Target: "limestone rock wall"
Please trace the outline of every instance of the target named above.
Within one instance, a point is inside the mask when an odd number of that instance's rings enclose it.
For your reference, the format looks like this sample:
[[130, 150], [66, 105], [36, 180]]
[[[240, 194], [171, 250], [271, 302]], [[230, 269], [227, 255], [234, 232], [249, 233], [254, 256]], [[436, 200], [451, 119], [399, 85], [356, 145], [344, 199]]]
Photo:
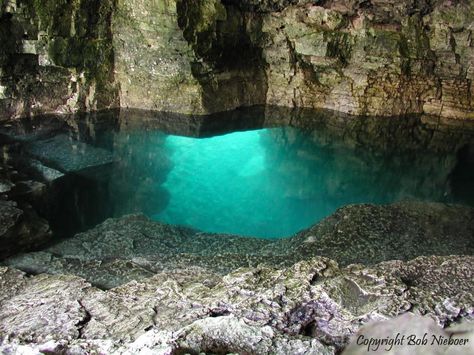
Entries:
[[183, 111], [201, 113], [203, 109], [201, 100], [202, 94], [202, 88], [192, 74], [191, 63], [197, 60], [191, 47], [184, 38], [183, 31], [178, 27], [177, 0], [158, 1], [154, 0], [138, 0], [134, 1], [118, 0], [112, 23], [116, 70], [116, 78], [120, 85], [120, 104], [125, 107], [149, 109], [177, 112]]
[[[396, 1], [354, 1], [336, 0], [311, 2], [306, 5], [291, 5], [280, 11], [265, 13], [263, 29], [266, 39], [262, 46], [267, 66], [268, 86], [267, 103], [281, 105], [326, 108], [353, 114], [368, 115], [402, 115], [408, 113], [424, 113], [459, 119], [474, 119], [474, 103], [472, 94], [474, 74], [474, 44], [473, 40], [474, 18], [474, 1], [424, 1], [418, 2], [410, 0]], [[269, 6], [264, 6], [261, 11], [266, 11]]]
[[325, 108], [357, 115], [388, 116], [416, 113], [455, 119], [474, 119], [474, 0], [468, 0], [363, 0], [195, 0], [109, 0], [98, 2], [90, 0], [59, 1], [19, 0], [1, 0], [0, 35], [3, 45], [0, 51], [0, 113], [2, 118], [24, 116], [40, 113], [96, 110], [113, 107], [122, 107], [202, 114], [228, 110], [243, 106], [266, 104], [293, 107]]
[[109, 0], [98, 2], [90, 0], [75, 0], [71, 1], [61, 0], [3, 0], [0, 15], [0, 37], [2, 44], [0, 51], [0, 117], [15, 117], [54, 112], [59, 113], [94, 110], [118, 106], [118, 92], [113, 75], [114, 61], [110, 23], [114, 0]]

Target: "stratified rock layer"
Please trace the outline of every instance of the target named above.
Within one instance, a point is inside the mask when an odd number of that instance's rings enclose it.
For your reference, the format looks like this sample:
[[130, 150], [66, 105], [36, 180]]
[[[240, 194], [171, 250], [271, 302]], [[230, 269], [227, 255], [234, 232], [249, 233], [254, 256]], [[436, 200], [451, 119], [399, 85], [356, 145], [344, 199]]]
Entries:
[[15, 117], [50, 112], [86, 111], [115, 107], [125, 107], [199, 114], [228, 110], [243, 106], [266, 104], [293, 107], [327, 108], [357, 115], [395, 116], [416, 113], [461, 120], [474, 119], [473, 83], [474, 75], [474, 3], [470, 1], [384, 1], [380, 0], [362, 1], [337, 0], [325, 1], [295, 1], [169, 0], [102, 1], [76, 0], [62, 4], [54, 1], [17, 0], [4, 3], [1, 8], [0, 37], [5, 44], [0, 51], [0, 117]]
[[263, 51], [267, 64], [268, 87], [267, 103], [290, 106], [323, 107], [355, 114], [380, 115], [401, 115], [412, 112], [423, 113], [452, 118], [473, 119], [472, 89], [474, 49], [471, 37], [474, 21], [473, 1], [453, 1], [415, 2], [410, 0], [396, 1], [337, 1], [322, 1], [322, 5], [291, 5], [279, 11], [265, 15], [262, 30], [268, 37]]

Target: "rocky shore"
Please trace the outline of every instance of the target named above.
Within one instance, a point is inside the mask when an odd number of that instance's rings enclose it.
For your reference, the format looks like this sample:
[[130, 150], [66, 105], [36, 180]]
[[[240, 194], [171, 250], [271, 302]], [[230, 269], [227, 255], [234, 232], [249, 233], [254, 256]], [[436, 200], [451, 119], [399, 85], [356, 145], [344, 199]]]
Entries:
[[[339, 145], [396, 154], [402, 151], [413, 155], [413, 164], [424, 168], [421, 190], [443, 202], [449, 193], [463, 202], [473, 201], [471, 173], [458, 168], [473, 164], [474, 80], [474, 2], [470, 0], [101, 0], [1, 0], [0, 13], [0, 352], [7, 354], [341, 354], [388, 353], [474, 354], [474, 209], [467, 206], [406, 200], [388, 205], [357, 204], [344, 206], [322, 221], [291, 237], [274, 240], [208, 233], [154, 222], [124, 205], [115, 219], [104, 196], [109, 194], [109, 181], [116, 183], [112, 195], [131, 193], [120, 190], [121, 180], [110, 176], [115, 160], [111, 150], [94, 144], [104, 131], [146, 129], [203, 137], [239, 130], [285, 125], [305, 129], [311, 138], [330, 148]], [[162, 158], [156, 179], [163, 182], [170, 165]]]
[[[3, 341], [1, 348], [5, 353], [19, 351], [66, 353], [143, 353], [182, 354], [186, 353], [299, 354], [332, 354], [342, 351], [358, 331], [366, 331], [374, 321], [385, 321], [406, 313], [423, 316], [419, 322], [433, 322], [432, 329], [445, 334], [460, 332], [463, 337], [472, 335], [472, 326], [466, 334], [455, 329], [465, 322], [472, 320], [474, 310], [473, 259], [474, 209], [451, 205], [407, 202], [384, 206], [354, 205], [345, 207], [318, 224], [288, 239], [267, 240], [201, 233], [193, 230], [159, 224], [139, 215], [110, 219], [93, 229], [39, 251], [15, 256], [5, 260], [1, 270], [0, 313], [0, 331]], [[406, 328], [413, 321], [401, 321]], [[452, 347], [453, 351], [471, 349]]]
[[[444, 155], [445, 171], [435, 171], [427, 164], [430, 180], [446, 180], [459, 162], [459, 151], [469, 149], [473, 130], [464, 123], [446, 126], [412, 117], [384, 120], [380, 118], [346, 117], [302, 110], [289, 115], [284, 108], [266, 107], [253, 112], [236, 112], [223, 121], [221, 116], [202, 118], [130, 111], [115, 115], [76, 117], [43, 117], [26, 122], [13, 121], [1, 127], [2, 150], [0, 178], [0, 351], [7, 354], [110, 354], [228, 354], [359, 354], [374, 346], [357, 340], [389, 338], [401, 331], [407, 338], [416, 333], [421, 339], [426, 331], [430, 339], [457, 339], [458, 345], [447, 342], [433, 346], [400, 344], [392, 349], [437, 354], [463, 354], [472, 352], [474, 309], [474, 209], [467, 206], [406, 200], [388, 205], [359, 204], [344, 206], [320, 222], [290, 237], [281, 239], [262, 239], [204, 232], [155, 222], [138, 213], [104, 220], [100, 212], [100, 185], [76, 185], [88, 177], [107, 174], [115, 159], [109, 150], [94, 146], [92, 138], [108, 130], [159, 129], [200, 138], [233, 130], [276, 126], [285, 124], [307, 130], [314, 140], [393, 152], [411, 151], [417, 164], [424, 164], [426, 153]], [[58, 226], [45, 217], [58, 213], [58, 209], [65, 210], [61, 218], [72, 228], [63, 231], [85, 230], [67, 238], [60, 238]], [[422, 184], [429, 190], [438, 185]]]

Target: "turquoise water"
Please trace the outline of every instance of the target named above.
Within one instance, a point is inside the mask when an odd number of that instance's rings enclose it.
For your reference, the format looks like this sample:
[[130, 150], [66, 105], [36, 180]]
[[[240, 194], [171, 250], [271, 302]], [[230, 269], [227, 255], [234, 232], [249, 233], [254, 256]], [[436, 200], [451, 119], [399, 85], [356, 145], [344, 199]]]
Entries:
[[456, 163], [455, 156], [445, 155], [383, 152], [354, 147], [350, 142], [327, 140], [314, 134], [287, 127], [233, 133], [209, 138], [192, 138], [165, 134], [158, 131], [117, 132], [113, 137], [113, 152], [120, 163], [108, 185], [116, 216], [133, 212], [143, 212], [155, 220], [172, 224], [187, 226], [209, 232], [228, 233], [261, 237], [284, 237], [308, 227], [334, 212], [338, 208], [351, 203], [385, 203], [406, 199], [418, 199], [434, 201], [454, 201], [448, 178]]

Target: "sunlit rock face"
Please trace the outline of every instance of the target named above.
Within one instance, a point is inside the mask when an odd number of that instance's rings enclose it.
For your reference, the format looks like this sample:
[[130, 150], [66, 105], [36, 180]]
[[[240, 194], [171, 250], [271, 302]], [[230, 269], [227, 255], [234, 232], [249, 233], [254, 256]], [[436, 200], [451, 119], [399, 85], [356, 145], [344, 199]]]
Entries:
[[154, 109], [176, 112], [180, 111], [200, 113], [204, 111], [201, 100], [202, 94], [202, 89], [192, 72], [191, 64], [197, 59], [191, 47], [185, 39], [182, 31], [178, 25], [177, 0], [163, 1], [140, 0], [134, 1], [118, 0], [112, 19], [113, 42], [115, 59], [115, 76], [120, 85], [120, 101], [122, 106], [127, 107]]
[[293, 5], [265, 15], [262, 30], [268, 39], [263, 46], [267, 69], [268, 85], [267, 102], [273, 104], [283, 104], [288, 106], [323, 107], [356, 114], [381, 115], [394, 115], [417, 112], [462, 119], [472, 118], [473, 101], [469, 93], [472, 89], [474, 50], [471, 35], [474, 20], [472, 2], [445, 1], [432, 2], [394, 1], [321, 1], [307, 6]]
[[65, 4], [53, 1], [17, 0], [2, 4], [0, 37], [5, 45], [0, 51], [0, 112], [2, 117], [23, 116], [40, 113], [96, 110], [111, 107], [127, 107], [187, 113], [210, 113], [263, 103], [293, 107], [327, 108], [352, 114], [386, 116], [420, 113], [456, 119], [473, 119], [474, 44], [472, 39], [474, 9], [472, 1], [360, 1], [338, 0], [319, 1], [147, 0], [94, 2], [87, 0], [76, 0]]

